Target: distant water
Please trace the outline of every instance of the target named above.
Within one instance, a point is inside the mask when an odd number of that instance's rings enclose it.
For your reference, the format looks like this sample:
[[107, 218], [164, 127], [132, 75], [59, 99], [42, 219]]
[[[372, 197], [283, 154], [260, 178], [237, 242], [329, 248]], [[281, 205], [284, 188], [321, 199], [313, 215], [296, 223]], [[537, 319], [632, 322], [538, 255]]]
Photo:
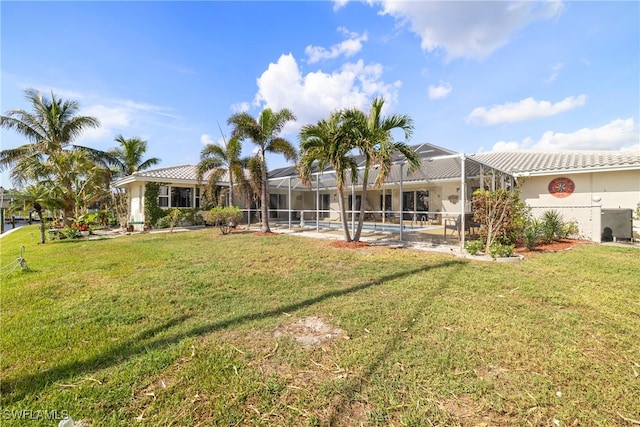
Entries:
[[4, 231], [5, 233], [10, 230], [14, 228], [18, 228], [22, 226], [28, 225], [28, 222], [24, 221], [16, 221], [15, 223], [15, 227], [9, 222], [5, 222], [4, 227]]

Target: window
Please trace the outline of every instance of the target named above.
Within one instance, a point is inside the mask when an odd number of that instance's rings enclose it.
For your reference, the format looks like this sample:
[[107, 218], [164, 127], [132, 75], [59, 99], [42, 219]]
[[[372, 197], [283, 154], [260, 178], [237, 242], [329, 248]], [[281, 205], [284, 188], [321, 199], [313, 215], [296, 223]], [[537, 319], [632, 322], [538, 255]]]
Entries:
[[412, 191], [403, 193], [403, 211], [408, 212], [402, 215], [404, 220], [414, 220], [414, 214], [416, 218], [420, 218], [422, 214], [420, 212], [429, 212], [429, 193], [428, 189], [423, 191]]
[[330, 194], [322, 194], [321, 197], [321, 205], [320, 203], [321, 217], [324, 218], [328, 218], [330, 215]]
[[200, 188], [196, 188], [195, 191], [195, 203], [194, 207], [196, 208], [200, 208]]
[[269, 194], [270, 201], [269, 204], [269, 217], [273, 219], [278, 219], [287, 218], [287, 212], [283, 212], [287, 209], [287, 196], [283, 194]]
[[192, 196], [193, 190], [192, 188], [176, 187], [171, 187], [171, 207], [179, 207], [188, 208], [192, 207]]
[[160, 186], [159, 188], [158, 205], [159, 207], [164, 208], [168, 208], [169, 206], [169, 187], [167, 186]]

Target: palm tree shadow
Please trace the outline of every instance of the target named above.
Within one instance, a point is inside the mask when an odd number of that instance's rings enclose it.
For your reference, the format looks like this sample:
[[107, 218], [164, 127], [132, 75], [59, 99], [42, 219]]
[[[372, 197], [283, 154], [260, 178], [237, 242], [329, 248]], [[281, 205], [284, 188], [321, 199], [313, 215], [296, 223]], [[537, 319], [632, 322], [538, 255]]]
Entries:
[[443, 268], [464, 264], [459, 260], [449, 260], [433, 266], [425, 265], [418, 268], [382, 277], [347, 288], [325, 292], [320, 295], [274, 309], [256, 313], [250, 313], [196, 327], [186, 331], [181, 331], [167, 336], [165, 332], [182, 324], [192, 316], [186, 315], [178, 316], [158, 326], [145, 330], [126, 341], [101, 353], [87, 359], [66, 363], [44, 371], [26, 375], [17, 378], [1, 381], [0, 386], [0, 401], [3, 405], [18, 402], [30, 394], [35, 393], [45, 388], [49, 384], [66, 380], [98, 370], [110, 367], [127, 361], [134, 357], [152, 350], [161, 349], [178, 343], [185, 339], [200, 336], [223, 329], [249, 322], [278, 316], [285, 312], [290, 313], [313, 305], [331, 298], [335, 298], [355, 293], [374, 286], [378, 286], [390, 281], [437, 268]]

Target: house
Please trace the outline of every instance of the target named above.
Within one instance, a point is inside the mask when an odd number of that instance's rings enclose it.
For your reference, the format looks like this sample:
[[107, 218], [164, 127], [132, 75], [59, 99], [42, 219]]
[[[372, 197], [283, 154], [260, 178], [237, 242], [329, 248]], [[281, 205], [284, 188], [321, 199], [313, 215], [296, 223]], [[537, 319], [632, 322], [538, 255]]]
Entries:
[[[632, 238], [632, 220], [639, 227], [638, 212], [640, 205], [640, 153], [622, 152], [519, 152], [463, 154], [430, 144], [421, 144], [412, 146], [422, 159], [421, 168], [411, 172], [401, 155], [395, 157], [387, 180], [379, 187], [371, 186], [378, 169], [372, 169], [366, 200], [362, 200], [361, 180], [346, 183], [344, 201], [350, 221], [355, 219], [363, 202], [365, 209], [365, 220], [377, 223], [416, 223], [443, 224], [445, 218], [453, 218], [471, 210], [471, 195], [476, 189], [519, 188], [523, 199], [532, 209], [533, 215], [540, 215], [546, 210], [558, 210], [566, 221], [576, 221], [581, 237], [595, 241]], [[299, 179], [294, 166], [274, 170], [269, 173], [270, 221], [282, 225], [313, 222], [317, 227], [340, 220], [335, 173], [330, 168], [314, 171], [308, 186]], [[199, 208], [201, 188], [195, 178], [195, 165], [186, 165], [138, 172], [117, 182], [116, 187], [126, 188], [131, 195], [131, 222], [139, 226], [144, 220], [144, 191], [146, 182], [162, 183], [158, 204], [162, 207], [184, 207]], [[246, 222], [259, 221], [257, 206], [245, 206]], [[365, 159], [355, 156], [359, 166], [363, 166]], [[220, 186], [229, 186], [223, 179]]]

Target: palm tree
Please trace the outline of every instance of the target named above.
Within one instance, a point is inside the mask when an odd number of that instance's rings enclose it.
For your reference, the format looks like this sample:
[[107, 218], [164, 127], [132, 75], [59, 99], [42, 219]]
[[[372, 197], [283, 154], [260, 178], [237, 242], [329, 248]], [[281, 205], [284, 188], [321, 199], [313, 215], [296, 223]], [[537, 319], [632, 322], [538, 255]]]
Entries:
[[65, 207], [64, 201], [53, 194], [52, 189], [45, 185], [41, 184], [29, 185], [17, 193], [14, 197], [13, 203], [23, 209], [28, 210], [33, 209], [37, 214], [40, 221], [40, 231], [41, 243], [45, 244], [45, 218], [42, 212], [46, 209], [52, 210]]
[[235, 183], [238, 183], [244, 192], [249, 185], [244, 173], [243, 160], [240, 156], [242, 149], [242, 144], [238, 135], [234, 136], [227, 142], [223, 135], [224, 143], [224, 147], [217, 144], [207, 144], [202, 150], [200, 156], [200, 162], [197, 166], [197, 179], [200, 183], [205, 175], [210, 172], [205, 189], [205, 194], [211, 195], [221, 178], [226, 174], [229, 180], [229, 191], [228, 206], [234, 206]]
[[357, 180], [357, 165], [354, 159], [349, 154], [352, 149], [346, 130], [342, 125], [340, 113], [333, 113], [328, 120], [321, 120], [315, 125], [304, 125], [300, 132], [300, 160], [297, 167], [299, 175], [303, 182], [308, 185], [310, 181], [311, 174], [314, 168], [318, 173], [330, 164], [336, 173], [336, 183], [339, 199], [339, 206], [345, 241], [350, 242], [351, 240], [344, 201], [344, 189], [347, 173], [352, 183]]
[[409, 165], [409, 171], [419, 168], [421, 161], [419, 155], [410, 147], [405, 142], [395, 142], [391, 131], [398, 129], [404, 131], [405, 141], [411, 137], [413, 130], [413, 121], [408, 115], [400, 115], [382, 116], [383, 98], [376, 97], [372, 102], [368, 115], [358, 109], [352, 108], [343, 111], [344, 126], [348, 127], [354, 138], [353, 142], [365, 159], [365, 163], [363, 171], [362, 196], [358, 226], [353, 241], [359, 241], [364, 220], [364, 212], [370, 168], [374, 165], [378, 165], [378, 172], [373, 185], [379, 186], [384, 182], [390, 173], [394, 152], [399, 152], [404, 155]]
[[268, 108], [262, 111], [257, 119], [245, 112], [235, 114], [228, 119], [228, 124], [235, 126], [231, 137], [237, 136], [241, 139], [248, 138], [257, 146], [262, 169], [261, 188], [261, 231], [265, 233], [270, 232], [268, 213], [269, 201], [266, 152], [283, 154], [288, 161], [295, 161], [297, 157], [296, 150], [288, 140], [278, 136], [287, 122], [296, 120], [294, 115], [289, 109], [283, 109], [275, 112]]
[[[56, 158], [68, 150], [82, 151], [99, 164], [104, 164], [107, 157], [104, 152], [86, 147], [72, 144], [86, 128], [94, 128], [99, 126], [99, 122], [96, 118], [77, 115], [79, 107], [77, 102], [58, 99], [52, 91], [50, 99], [42, 96], [39, 91], [32, 89], [25, 90], [26, 97], [32, 104], [33, 112], [29, 112], [22, 109], [9, 110], [5, 115], [0, 116], [0, 126], [7, 129], [14, 130], [26, 138], [28, 143], [15, 148], [0, 151], [0, 170], [11, 168], [11, 178], [14, 184], [21, 186], [30, 182], [37, 182], [44, 178], [55, 179], [58, 172], [54, 167]], [[73, 201], [65, 195], [65, 219], [69, 218], [73, 211]], [[65, 185], [65, 181], [60, 179], [59, 185]], [[65, 188], [64, 192], [68, 194], [70, 188]]]
[[117, 135], [115, 141], [121, 145], [108, 151], [113, 158], [117, 176], [127, 176], [139, 171], [145, 170], [159, 163], [161, 159], [154, 157], [144, 160], [144, 156], [147, 150], [147, 141], [137, 137], [133, 138], [125, 138], [121, 135]]

